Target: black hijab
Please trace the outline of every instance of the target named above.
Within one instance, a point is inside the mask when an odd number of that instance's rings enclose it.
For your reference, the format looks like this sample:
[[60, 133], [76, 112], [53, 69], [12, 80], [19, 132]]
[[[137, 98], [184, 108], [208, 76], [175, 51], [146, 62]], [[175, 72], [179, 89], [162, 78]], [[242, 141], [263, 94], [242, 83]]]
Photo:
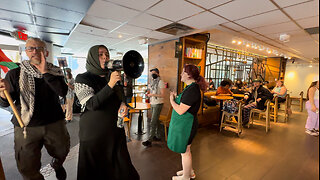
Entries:
[[86, 67], [87, 71], [97, 75], [106, 75], [108, 74], [108, 70], [107, 68], [103, 69], [101, 68], [99, 58], [99, 48], [102, 47], [108, 50], [108, 48], [106, 46], [102, 45], [96, 45], [92, 47], [91, 47], [88, 53], [86, 63]]

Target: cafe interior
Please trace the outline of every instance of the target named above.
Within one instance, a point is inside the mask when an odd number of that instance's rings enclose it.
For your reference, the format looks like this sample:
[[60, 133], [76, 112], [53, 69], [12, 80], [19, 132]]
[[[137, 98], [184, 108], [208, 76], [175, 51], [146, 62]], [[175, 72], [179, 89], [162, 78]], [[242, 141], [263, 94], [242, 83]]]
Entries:
[[[141, 53], [143, 69], [130, 69], [130, 71], [140, 71], [142, 75], [134, 80], [134, 98], [139, 106], [131, 110], [130, 116], [126, 118], [124, 127], [128, 141], [127, 145], [132, 161], [142, 180], [169, 180], [182, 168], [180, 155], [171, 151], [167, 145], [168, 131], [170, 124], [172, 109], [170, 102], [170, 92], [181, 93], [186, 86], [181, 80], [181, 74], [186, 63], [196, 65], [200, 73], [211, 85], [206, 92], [201, 92], [201, 104], [197, 116], [199, 127], [191, 147], [194, 168], [197, 180], [232, 179], [236, 180], [279, 179], [300, 179], [306, 180], [319, 179], [319, 137], [305, 133], [305, 126], [308, 116], [306, 105], [310, 83], [319, 80], [319, 0], [313, 0], [134, 0], [67, 0], [63, 1], [47, 0], [0, 0], [0, 48], [8, 58], [17, 64], [26, 58], [24, 50], [26, 37], [38, 37], [45, 41], [49, 54], [47, 61], [57, 65], [59, 58], [66, 59], [67, 64], [64, 68], [70, 68], [75, 76], [86, 71], [85, 67], [88, 51], [92, 46], [101, 44], [108, 47], [111, 59], [123, 60], [127, 52], [134, 50]], [[150, 129], [150, 119], [152, 114], [146, 94], [150, 78], [150, 70], [155, 68], [159, 69], [161, 80], [165, 83], [163, 107], [159, 119], [161, 126], [161, 141], [153, 143], [149, 148], [140, 144], [147, 139]], [[13, 127], [10, 121], [12, 114], [2, 109], [0, 115], [0, 178], [13, 179], [22, 179], [16, 167], [13, 150]], [[281, 103], [276, 96], [265, 103], [265, 110], [255, 109], [251, 111], [248, 125], [243, 126], [241, 122], [245, 94], [251, 91], [251, 83], [257, 79], [271, 92], [277, 85], [277, 81], [282, 81], [287, 91]], [[69, 179], [77, 179], [77, 169], [79, 145], [78, 131], [81, 112], [74, 112], [79, 104], [75, 100], [73, 121], [67, 125], [71, 138], [70, 152], [64, 164]], [[44, 156], [42, 162], [41, 172], [46, 179], [55, 179], [55, 173], [49, 165], [50, 161]], [[223, 95], [217, 94], [217, 90], [224, 81], [229, 82], [231, 94]], [[226, 110], [227, 102], [236, 102], [237, 111], [231, 112]], [[241, 81], [242, 85], [239, 89], [236, 81]], [[1, 77], [5, 76], [5, 72], [1, 70]]]

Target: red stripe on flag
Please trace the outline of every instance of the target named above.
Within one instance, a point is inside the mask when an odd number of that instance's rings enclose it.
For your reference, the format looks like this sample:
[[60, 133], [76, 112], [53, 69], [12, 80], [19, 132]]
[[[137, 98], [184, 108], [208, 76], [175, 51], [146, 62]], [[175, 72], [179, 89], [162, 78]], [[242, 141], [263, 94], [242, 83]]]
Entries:
[[3, 73], [7, 73], [9, 69], [8, 68], [4, 66], [0, 66], [0, 68], [5, 72]]
[[0, 63], [2, 61], [7, 62], [11, 62], [13, 61], [9, 59], [0, 48]]

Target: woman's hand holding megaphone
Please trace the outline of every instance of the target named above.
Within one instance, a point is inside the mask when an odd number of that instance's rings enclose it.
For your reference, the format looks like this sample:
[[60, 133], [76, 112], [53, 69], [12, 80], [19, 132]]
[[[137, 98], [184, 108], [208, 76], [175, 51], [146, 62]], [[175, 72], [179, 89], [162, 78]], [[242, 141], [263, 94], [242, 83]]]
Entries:
[[110, 79], [109, 84], [108, 82], [109, 87], [113, 88], [119, 80], [120, 82], [121, 80], [121, 75], [119, 71], [115, 71], [111, 73]]

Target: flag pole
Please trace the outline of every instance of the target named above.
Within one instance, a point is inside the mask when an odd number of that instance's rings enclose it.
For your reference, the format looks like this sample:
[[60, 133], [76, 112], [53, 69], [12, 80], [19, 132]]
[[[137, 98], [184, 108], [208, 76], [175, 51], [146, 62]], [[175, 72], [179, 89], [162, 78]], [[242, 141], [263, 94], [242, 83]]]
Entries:
[[[6, 98], [8, 101], [13, 111], [15, 116], [16, 116], [18, 122], [21, 128], [24, 128], [25, 127], [23, 122], [14, 103], [13, 102], [13, 101], [10, 95], [7, 90], [4, 90], [4, 95], [5, 93]], [[1, 77], [1, 70], [0, 72], [0, 79]]]
[[21, 128], [24, 128], [24, 124], [21, 118], [15, 105], [13, 102], [13, 101], [10, 95], [7, 90], [4, 90], [4, 93], [13, 111], [15, 116], [16, 116], [18, 122]]

